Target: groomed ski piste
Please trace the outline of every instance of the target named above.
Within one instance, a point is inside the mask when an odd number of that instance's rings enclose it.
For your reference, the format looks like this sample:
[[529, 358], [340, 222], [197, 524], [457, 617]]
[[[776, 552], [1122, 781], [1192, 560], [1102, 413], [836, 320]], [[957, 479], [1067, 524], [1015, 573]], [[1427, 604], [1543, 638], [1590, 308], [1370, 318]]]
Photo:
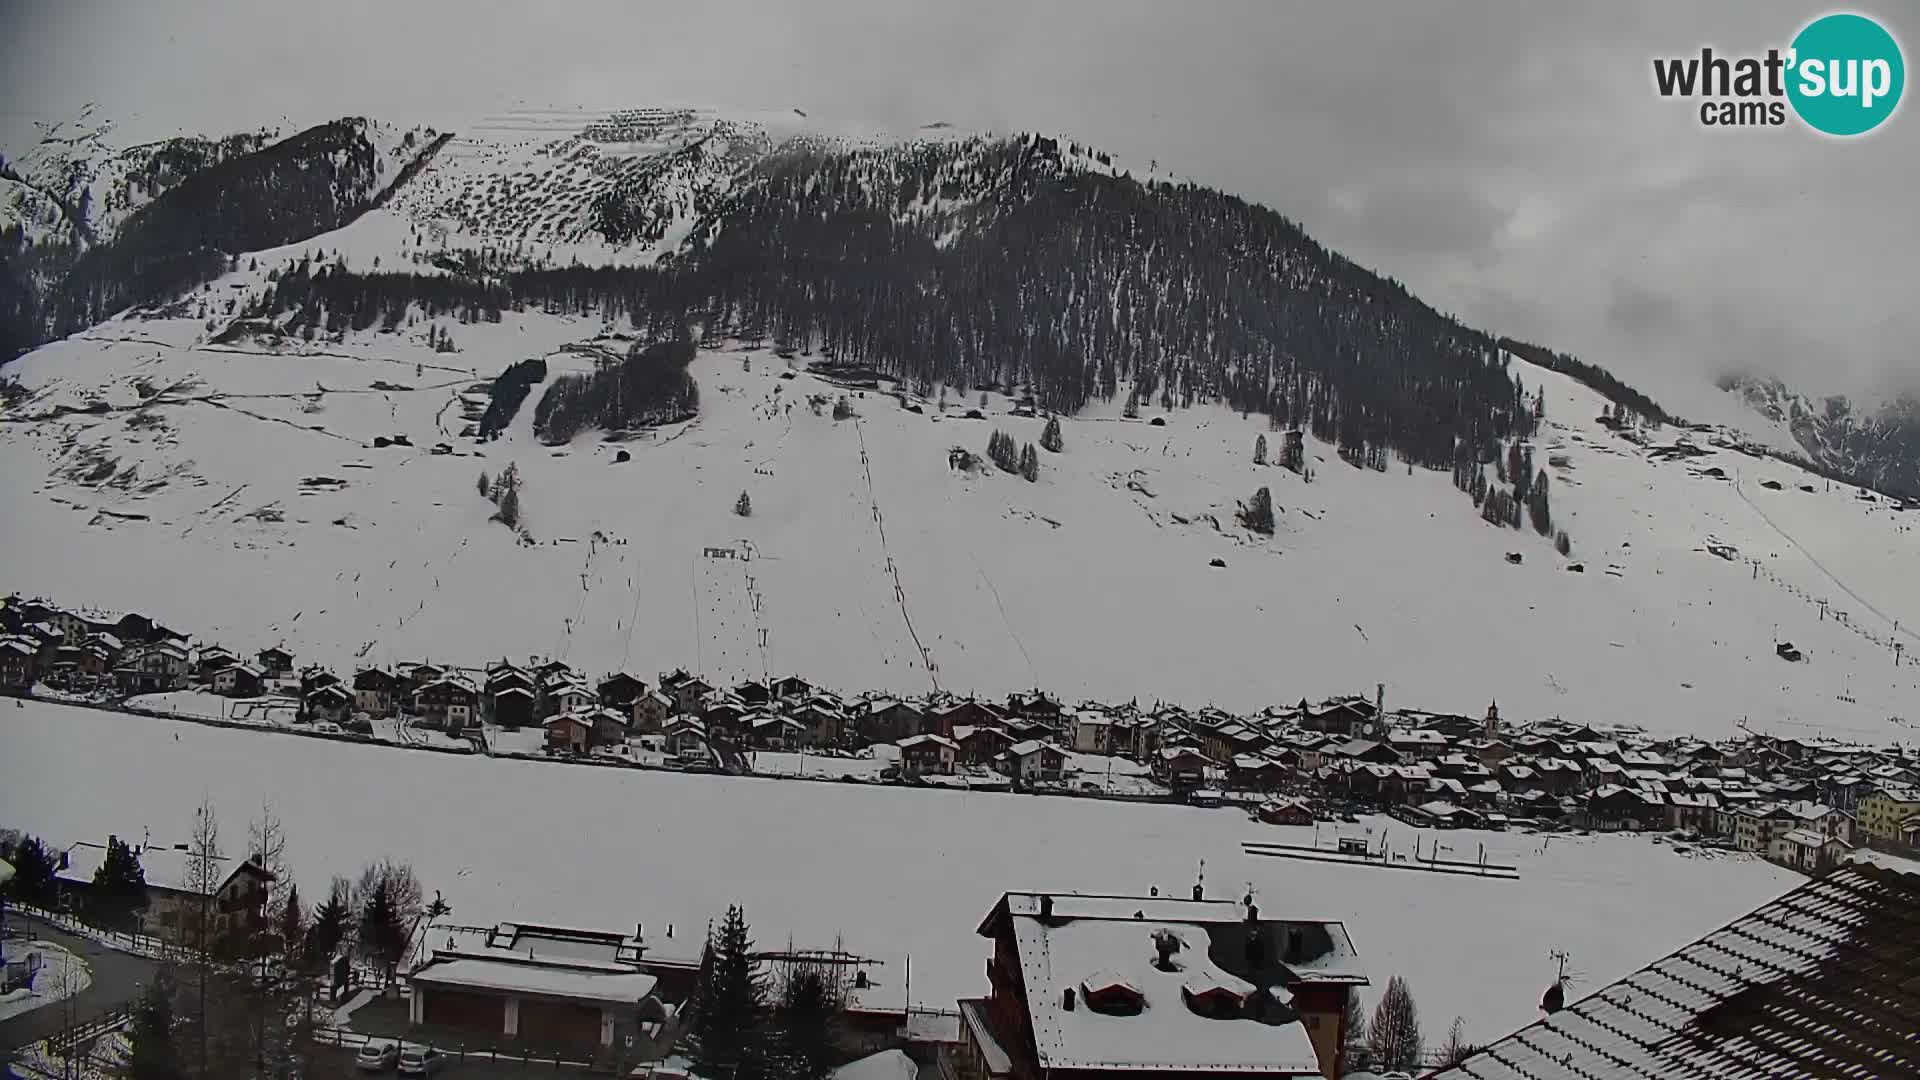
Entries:
[[[551, 765], [295, 738], [35, 702], [0, 709], [0, 738], [7, 748], [0, 822], [61, 840], [150, 834], [156, 843], [184, 840], [203, 797], [213, 803], [228, 848], [244, 843], [247, 821], [269, 802], [286, 827], [288, 861], [305, 893], [387, 854], [411, 862], [428, 891], [439, 890], [462, 926], [514, 919], [569, 926], [643, 929], [651, 945], [670, 955], [695, 954], [708, 921], [740, 902], [761, 946], [834, 947], [877, 960], [878, 1004], [904, 1005], [909, 957], [913, 1004], [938, 1009], [986, 991], [982, 965], [991, 946], [973, 931], [1002, 890], [1185, 894], [1203, 871], [1208, 895], [1239, 900], [1251, 887], [1262, 910], [1288, 917], [1343, 919], [1377, 993], [1394, 973], [1407, 977], [1434, 1031], [1461, 1014], [1469, 1037], [1486, 1042], [1537, 1018], [1537, 999], [1557, 970], [1551, 950], [1572, 954], [1576, 993], [1606, 984], [1805, 880], [1751, 856], [1684, 857], [1639, 835], [1559, 836], [1457, 832], [1420, 834], [1421, 849], [1456, 860], [1516, 864], [1518, 881], [1260, 858], [1240, 853], [1243, 841], [1314, 843], [1315, 829], [1260, 825], [1234, 810]], [[1411, 854], [1416, 831], [1385, 817], [1320, 829], [1323, 846], [1337, 827]]]

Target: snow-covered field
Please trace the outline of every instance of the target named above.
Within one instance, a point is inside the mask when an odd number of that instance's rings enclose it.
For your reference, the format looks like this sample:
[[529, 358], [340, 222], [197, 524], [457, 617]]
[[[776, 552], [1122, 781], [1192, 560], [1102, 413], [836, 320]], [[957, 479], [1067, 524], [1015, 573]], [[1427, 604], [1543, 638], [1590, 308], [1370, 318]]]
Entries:
[[40, 955], [42, 966], [31, 989], [22, 988], [0, 996], [0, 1021], [57, 1003], [85, 990], [92, 984], [92, 973], [86, 962], [58, 944], [45, 940], [9, 942], [7, 949], [8, 961], [23, 960], [34, 953]]
[[[0, 823], [65, 841], [115, 834], [184, 839], [202, 796], [213, 800], [230, 847], [243, 841], [247, 819], [269, 800], [287, 826], [291, 863], [306, 892], [386, 854], [412, 861], [428, 890], [441, 890], [461, 924], [516, 918], [609, 929], [641, 923], [656, 948], [691, 951], [708, 921], [732, 902], [744, 903], [760, 943], [832, 944], [887, 961], [879, 981], [896, 994], [910, 953], [914, 1002], [934, 1006], [983, 991], [984, 944], [972, 931], [1003, 889], [1105, 892], [1186, 891], [1204, 862], [1209, 893], [1239, 898], [1251, 883], [1265, 912], [1344, 920], [1376, 985], [1395, 972], [1407, 976], [1437, 1028], [1458, 1012], [1481, 1041], [1526, 1024], [1554, 968], [1549, 950], [1570, 951], [1582, 988], [1593, 989], [1758, 905], [1802, 879], [1767, 863], [1742, 859], [1691, 860], [1637, 837], [1542, 838], [1516, 834], [1442, 834], [1454, 857], [1473, 857], [1484, 839], [1490, 860], [1518, 863], [1523, 880], [1510, 882], [1242, 856], [1244, 839], [1308, 841], [1314, 830], [1256, 825], [1238, 812], [1070, 799], [585, 768], [251, 735], [246, 732], [33, 702], [0, 712]], [[1412, 848], [1413, 830], [1381, 818], [1395, 850]]]
[[[695, 669], [726, 680], [794, 671], [839, 690], [1005, 692], [1042, 685], [1066, 696], [1248, 708], [1386, 685], [1391, 705], [1480, 714], [1491, 700], [1516, 721], [1550, 715], [1720, 736], [1737, 728], [1893, 740], [1920, 721], [1920, 667], [1895, 665], [1894, 641], [1920, 647], [1919, 520], [1781, 465], [1726, 450], [1661, 462], [1592, 421], [1602, 405], [1589, 390], [1542, 370], [1521, 375], [1546, 391], [1547, 427], [1535, 448], [1584, 573], [1571, 573], [1543, 537], [1486, 525], [1443, 473], [1355, 470], [1313, 442], [1315, 482], [1250, 461], [1263, 421], [1208, 407], [1172, 411], [1158, 427], [1101, 409], [1064, 421], [1066, 452], [1043, 455], [1040, 482], [949, 469], [950, 447], [982, 451], [993, 428], [1037, 440], [1041, 421], [1009, 415], [1010, 400], [993, 395], [985, 422], [959, 418], [973, 395], [912, 413], [884, 394], [855, 396], [856, 421], [814, 414], [806, 398], [841, 391], [766, 353], [711, 352], [698, 359], [699, 419], [619, 446], [584, 435], [563, 449], [540, 446], [530, 431], [535, 393], [503, 439], [481, 446], [458, 436], [476, 385], [523, 357], [546, 356], [555, 374], [592, 363], [560, 347], [599, 335], [599, 322], [510, 311], [501, 324], [447, 324], [458, 352], [429, 350], [426, 325], [293, 350], [199, 345], [199, 322], [118, 320], [8, 366], [36, 394], [15, 417], [104, 402], [111, 411], [0, 425], [0, 492], [9, 508], [0, 588], [103, 609], [136, 609], [242, 651], [278, 642], [324, 664], [558, 656], [590, 671]], [[533, 546], [517, 544], [475, 484], [514, 464]], [[1234, 505], [1262, 484], [1272, 487], [1279, 531], [1261, 540], [1234, 525]], [[1786, 640], [1808, 657], [1793, 665], [1773, 655]], [[257, 284], [266, 264], [214, 289]], [[375, 437], [397, 435], [413, 445], [373, 448]], [[753, 516], [730, 512], [743, 489]]]
[[133, 696], [124, 702], [128, 707], [166, 713], [188, 718], [204, 718], [270, 726], [284, 726], [292, 723], [297, 713], [298, 702], [295, 698], [274, 696], [237, 699], [201, 690], [182, 690]]

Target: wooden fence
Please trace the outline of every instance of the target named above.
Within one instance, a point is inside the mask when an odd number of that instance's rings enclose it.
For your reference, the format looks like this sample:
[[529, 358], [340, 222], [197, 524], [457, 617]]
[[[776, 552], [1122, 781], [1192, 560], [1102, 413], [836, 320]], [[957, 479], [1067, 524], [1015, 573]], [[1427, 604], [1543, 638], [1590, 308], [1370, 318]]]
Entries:
[[529, 1052], [502, 1051], [496, 1048], [470, 1049], [463, 1047], [449, 1047], [421, 1040], [367, 1034], [343, 1029], [315, 1029], [311, 1039], [317, 1045], [328, 1045], [356, 1051], [369, 1044], [396, 1043], [403, 1045], [431, 1045], [443, 1056], [454, 1061], [481, 1061], [493, 1064], [520, 1065], [523, 1069], [536, 1068], [587, 1070], [596, 1067], [593, 1061], [568, 1059], [558, 1054], [540, 1055]]

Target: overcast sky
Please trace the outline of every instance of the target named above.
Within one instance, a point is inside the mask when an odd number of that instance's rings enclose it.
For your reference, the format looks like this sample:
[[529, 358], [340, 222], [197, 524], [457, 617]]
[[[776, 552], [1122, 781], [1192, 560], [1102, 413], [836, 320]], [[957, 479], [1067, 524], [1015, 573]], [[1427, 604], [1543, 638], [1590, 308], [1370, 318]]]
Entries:
[[[1651, 58], [1782, 45], [1824, 5], [1757, 0], [1710, 4], [1342, 3], [1091, 0], [1077, 3], [884, 0], [645, 3], [368, 2], [0, 0], [0, 144], [17, 153], [39, 119], [69, 116], [95, 101], [122, 140], [359, 114], [442, 125], [521, 103], [700, 103], [805, 110], [852, 124], [905, 128], [940, 119], [963, 127], [1060, 133], [1267, 204], [1303, 223], [1316, 237], [1475, 324], [1577, 353], [1669, 397], [1707, 372], [1744, 364], [1783, 372], [1809, 393], [1920, 383], [1920, 118], [1912, 101], [1871, 137], [1839, 143], [1794, 127], [1722, 131], [1700, 127], [1695, 107], [1653, 94]], [[1878, 2], [1854, 7], [1891, 27], [1914, 65], [1920, 5]]]

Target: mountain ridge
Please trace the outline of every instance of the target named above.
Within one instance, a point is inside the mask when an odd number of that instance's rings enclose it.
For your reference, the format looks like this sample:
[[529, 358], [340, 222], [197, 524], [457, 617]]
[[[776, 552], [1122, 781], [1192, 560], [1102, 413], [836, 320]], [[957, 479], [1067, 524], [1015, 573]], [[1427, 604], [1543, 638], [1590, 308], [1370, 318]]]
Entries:
[[1920, 501], [1920, 396], [1907, 394], [1869, 409], [1859, 407], [1847, 395], [1828, 395], [1815, 400], [1795, 391], [1778, 377], [1726, 372], [1715, 379], [1716, 388], [1739, 398], [1757, 414], [1786, 428], [1812, 462], [1831, 474], [1891, 496]]
[[[377, 295], [391, 326], [396, 305], [444, 306], [444, 294], [475, 314], [544, 297], [626, 313], [658, 337], [695, 322], [706, 335], [823, 347], [917, 382], [1032, 386], [1041, 408], [1070, 412], [1127, 384], [1146, 398], [1220, 400], [1274, 417], [1276, 426], [1310, 426], [1362, 462], [1392, 454], [1435, 469], [1489, 463], [1496, 441], [1528, 434], [1528, 408], [1501, 386], [1506, 354], [1571, 375], [1639, 417], [1681, 421], [1600, 366], [1468, 326], [1427, 306], [1397, 282], [1323, 247], [1278, 211], [1199, 185], [1136, 177], [1103, 152], [1039, 134], [981, 135], [942, 129], [890, 140], [821, 133], [801, 113], [735, 115], [684, 107], [509, 115], [471, 134], [407, 131], [404, 146], [372, 151], [374, 166], [398, 162], [383, 184], [369, 184], [365, 161], [383, 126], [352, 117], [275, 139], [272, 132], [174, 139], [108, 152], [100, 128], [67, 134], [41, 164], [63, 182], [0, 204], [14, 219], [0, 248], [0, 358], [96, 322], [119, 307], [167, 304], [213, 277], [219, 257], [323, 236], [382, 206], [402, 217], [410, 234], [377, 277], [364, 264], [315, 263], [294, 282], [248, 298], [244, 317], [339, 332], [344, 292]], [[1881, 428], [1809, 431], [1793, 432], [1812, 461], [1834, 474], [1894, 491], [1920, 456], [1874, 465], [1861, 446], [1904, 447]], [[250, 203], [245, 189], [291, 184], [295, 197]], [[92, 179], [112, 178], [98, 213], [87, 213]], [[70, 220], [64, 244], [49, 204]], [[280, 201], [308, 208], [276, 221]]]

